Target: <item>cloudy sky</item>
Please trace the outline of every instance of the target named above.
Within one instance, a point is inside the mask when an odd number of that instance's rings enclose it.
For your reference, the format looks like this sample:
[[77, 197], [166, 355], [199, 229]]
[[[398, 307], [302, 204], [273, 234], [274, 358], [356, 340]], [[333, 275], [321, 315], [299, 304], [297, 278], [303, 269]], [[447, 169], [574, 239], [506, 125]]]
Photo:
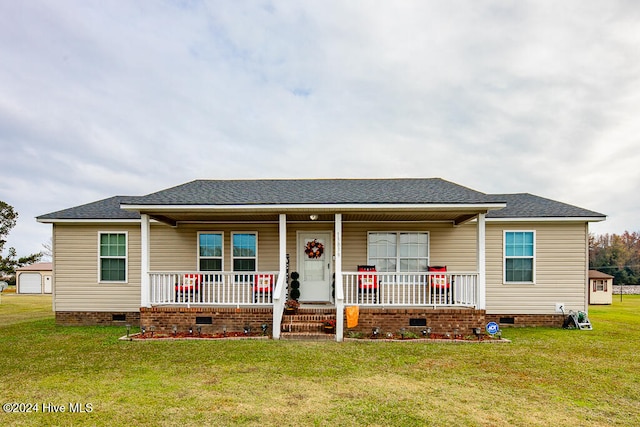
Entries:
[[52, 226], [35, 222], [35, 216], [116, 195], [141, 195], [200, 178], [439, 177], [488, 193], [529, 192], [607, 214], [608, 221], [591, 226], [596, 234], [640, 230], [640, 17], [640, 2], [634, 1], [350, 1], [151, 1], [30, 0], [0, 2], [0, 199], [15, 207], [21, 217], [7, 240], [22, 255], [39, 251], [49, 238]]

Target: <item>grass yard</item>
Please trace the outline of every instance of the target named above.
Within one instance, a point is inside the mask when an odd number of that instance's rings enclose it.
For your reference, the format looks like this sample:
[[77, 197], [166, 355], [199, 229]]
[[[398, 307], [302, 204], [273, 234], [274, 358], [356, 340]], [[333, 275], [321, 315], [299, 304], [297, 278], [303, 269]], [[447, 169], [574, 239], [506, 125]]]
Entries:
[[[592, 307], [589, 316], [595, 328], [591, 331], [533, 328], [504, 329], [503, 336], [512, 340], [512, 344], [427, 344], [415, 342], [294, 342], [265, 340], [247, 341], [157, 341], [129, 342], [117, 341], [126, 331], [116, 327], [56, 327], [50, 310], [50, 297], [3, 296], [0, 310], [0, 403], [16, 402], [39, 407], [36, 413], [0, 413], [0, 425], [149, 425], [172, 426], [201, 425], [290, 426], [427, 426], [640, 426], [640, 296], [625, 296], [622, 303], [614, 296], [613, 306]], [[51, 412], [60, 406], [65, 407], [65, 413]]]

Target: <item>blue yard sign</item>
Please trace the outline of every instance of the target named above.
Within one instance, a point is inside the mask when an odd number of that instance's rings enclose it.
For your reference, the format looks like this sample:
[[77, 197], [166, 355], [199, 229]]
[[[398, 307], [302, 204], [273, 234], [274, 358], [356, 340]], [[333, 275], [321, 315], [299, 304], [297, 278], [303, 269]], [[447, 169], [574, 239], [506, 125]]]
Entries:
[[491, 335], [495, 335], [499, 330], [499, 325], [495, 322], [489, 322], [486, 326], [486, 331]]

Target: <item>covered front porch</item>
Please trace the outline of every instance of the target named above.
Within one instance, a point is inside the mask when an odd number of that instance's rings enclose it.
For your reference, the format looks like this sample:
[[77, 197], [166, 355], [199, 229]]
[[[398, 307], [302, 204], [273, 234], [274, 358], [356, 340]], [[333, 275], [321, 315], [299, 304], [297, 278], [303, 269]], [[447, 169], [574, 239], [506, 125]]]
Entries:
[[[478, 273], [437, 272], [395, 273], [373, 272], [369, 273], [357, 272], [342, 272], [342, 293], [344, 305], [370, 307], [477, 307], [478, 281]], [[177, 305], [194, 306], [209, 306], [256, 307], [271, 306], [274, 302], [273, 284], [278, 282], [279, 272], [233, 273], [207, 273], [193, 271], [189, 272], [150, 272], [150, 305], [155, 306]], [[363, 280], [373, 284], [363, 287]]]
[[[142, 270], [141, 305], [143, 323], [146, 313], [172, 312], [177, 313], [217, 313], [210, 317], [218, 320], [218, 329], [236, 323], [246, 323], [255, 318], [253, 322], [263, 324], [267, 318], [272, 337], [279, 340], [282, 330], [284, 306], [290, 291], [291, 275], [301, 264], [290, 265], [290, 252], [300, 251], [300, 236], [307, 236], [299, 231], [321, 227], [326, 236], [323, 261], [330, 281], [329, 296], [320, 301], [306, 300], [306, 306], [319, 302], [335, 311], [336, 341], [342, 341], [345, 330], [345, 306], [360, 306], [362, 313], [394, 313], [399, 317], [402, 313], [407, 323], [416, 317], [425, 318], [436, 312], [460, 313], [472, 311], [485, 311], [485, 208], [476, 209], [472, 215], [469, 210], [415, 213], [390, 213], [381, 216], [380, 212], [372, 213], [323, 213], [321, 223], [306, 213], [280, 213], [261, 216], [262, 222], [277, 225], [278, 269], [251, 271], [212, 271], [151, 269], [151, 261], [154, 256], [151, 243], [152, 223], [165, 223], [176, 229], [181, 227], [181, 215], [176, 214], [171, 218], [159, 213], [141, 213]], [[416, 227], [415, 222], [428, 229], [430, 223], [427, 219], [436, 217], [439, 224], [450, 223], [449, 228], [475, 222], [475, 255], [472, 263], [477, 269], [470, 271], [386, 271], [362, 272], [352, 262], [352, 231], [345, 243], [344, 232], [357, 223], [362, 229], [361, 222], [391, 229]], [[234, 222], [245, 224], [255, 220], [255, 215], [248, 216], [237, 212], [231, 217]], [[214, 222], [219, 218], [215, 215], [205, 217], [199, 213], [198, 221]], [[190, 224], [195, 220], [191, 212], [186, 218]], [[291, 237], [291, 228], [295, 229], [295, 238]], [[366, 247], [358, 250], [366, 254]], [[222, 312], [226, 318], [217, 318]]]

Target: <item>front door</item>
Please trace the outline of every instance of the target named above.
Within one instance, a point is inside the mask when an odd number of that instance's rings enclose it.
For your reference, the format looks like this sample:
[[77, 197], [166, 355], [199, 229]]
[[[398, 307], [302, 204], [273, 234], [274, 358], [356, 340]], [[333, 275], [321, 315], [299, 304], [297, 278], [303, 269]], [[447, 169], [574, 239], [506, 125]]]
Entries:
[[318, 231], [320, 232], [301, 232], [298, 236], [298, 270], [300, 274], [300, 301], [307, 302], [331, 302], [331, 283], [332, 243], [332, 232]]

